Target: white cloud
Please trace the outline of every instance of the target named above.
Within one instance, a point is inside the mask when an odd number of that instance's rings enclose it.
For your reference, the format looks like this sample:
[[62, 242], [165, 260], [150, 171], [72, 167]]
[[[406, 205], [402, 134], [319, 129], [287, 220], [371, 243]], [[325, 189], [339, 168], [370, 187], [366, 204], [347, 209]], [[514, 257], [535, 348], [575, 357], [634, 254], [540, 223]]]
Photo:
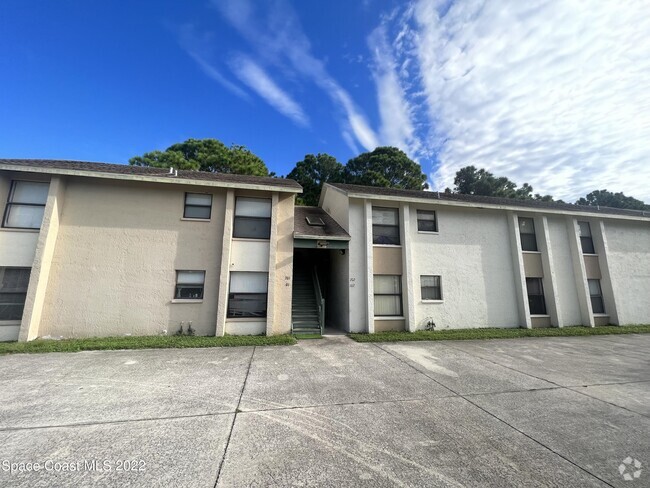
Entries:
[[323, 63], [311, 53], [311, 46], [294, 11], [286, 1], [281, 0], [274, 2], [261, 23], [257, 21], [259, 15], [254, 15], [252, 4], [245, 0], [229, 0], [219, 1], [213, 0], [212, 4], [219, 9], [222, 14], [258, 52], [267, 63], [274, 64], [286, 72], [290, 70], [309, 80], [326, 93], [344, 115], [342, 122], [342, 133], [352, 133], [359, 144], [368, 150], [374, 149], [379, 143], [377, 136], [372, 129], [365, 116], [356, 105], [348, 93], [328, 72]]
[[[387, 40], [386, 28], [383, 24], [374, 30], [368, 38], [368, 45], [374, 60], [373, 73], [377, 90], [377, 97], [381, 122], [380, 136], [383, 144], [399, 147], [412, 156], [417, 154], [420, 146], [412, 120], [412, 109], [406, 98], [406, 94], [399, 78], [397, 64], [393, 56], [393, 51]], [[398, 34], [396, 41], [399, 43], [402, 35]]]
[[432, 179], [438, 189], [452, 185], [456, 169], [471, 164], [486, 168], [498, 175], [505, 175], [519, 183], [529, 182], [537, 191], [572, 201], [592, 190], [606, 188], [650, 201], [650, 12], [647, 3], [639, 1], [610, 2], [567, 0], [512, 2], [506, 0], [441, 2], [422, 0], [416, 5], [411, 33], [418, 53], [413, 57], [421, 71], [421, 83], [427, 99], [430, 130], [428, 145], [437, 149], [440, 164]]
[[246, 56], [238, 56], [232, 62], [232, 69], [239, 78], [275, 109], [301, 126], [309, 126], [309, 120], [300, 105], [278, 86], [261, 67]]

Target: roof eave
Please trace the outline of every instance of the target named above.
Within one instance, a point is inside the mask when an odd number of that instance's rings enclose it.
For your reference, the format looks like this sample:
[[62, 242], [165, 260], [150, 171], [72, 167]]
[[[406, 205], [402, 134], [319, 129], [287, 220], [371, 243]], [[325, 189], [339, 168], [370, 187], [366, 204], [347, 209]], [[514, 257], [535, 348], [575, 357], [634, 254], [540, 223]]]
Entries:
[[4, 163], [0, 163], [0, 170], [46, 174], [73, 176], [120, 180], [189, 185], [225, 188], [232, 188], [252, 190], [273, 191], [298, 194], [302, 192], [302, 188], [298, 187], [291, 187], [258, 183], [229, 182], [209, 180], [188, 179], [176, 176], [155, 176], [113, 173], [97, 171], [89, 171], [31, 166], [13, 165]]

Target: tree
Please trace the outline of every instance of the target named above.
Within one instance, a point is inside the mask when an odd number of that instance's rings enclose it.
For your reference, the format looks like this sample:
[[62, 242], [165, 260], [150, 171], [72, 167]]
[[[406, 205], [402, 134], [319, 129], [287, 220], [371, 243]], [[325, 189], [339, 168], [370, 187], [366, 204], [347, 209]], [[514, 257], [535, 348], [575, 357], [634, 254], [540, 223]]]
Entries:
[[346, 183], [383, 187], [417, 190], [423, 190], [428, 188], [426, 181], [426, 175], [422, 173], [421, 166], [412, 160], [402, 151], [394, 147], [378, 147], [371, 152], [363, 153], [348, 161], [344, 171], [343, 178]]
[[[455, 186], [452, 193], [510, 198], [529, 200], [533, 199], [543, 201], [553, 201], [553, 197], [550, 195], [533, 194], [533, 187], [527, 183], [523, 183], [519, 188], [516, 183], [510, 180], [506, 177], [496, 177], [491, 173], [483, 168], [478, 169], [474, 166], [466, 166], [457, 171], [454, 181]], [[446, 191], [451, 192], [448, 188]]]
[[316, 155], [307, 154], [302, 161], [297, 162], [294, 168], [286, 177], [297, 181], [303, 188], [303, 192], [296, 202], [300, 205], [316, 206], [319, 202], [320, 192], [324, 183], [329, 182], [335, 183], [343, 181], [343, 176], [344, 166], [332, 156], [325, 153], [320, 153]]
[[601, 206], [625, 209], [640, 210], [650, 210], [650, 205], [647, 205], [642, 201], [632, 197], [626, 196], [621, 192], [615, 193], [605, 190], [595, 190], [575, 202], [579, 205], [596, 206]]
[[137, 166], [147, 166], [164, 168], [173, 167], [177, 169], [264, 176], [269, 174], [266, 166], [262, 160], [242, 145], [233, 145], [229, 148], [216, 139], [189, 139], [181, 143], [177, 143], [172, 145], [164, 151], [153, 151], [130, 159], [129, 164]]

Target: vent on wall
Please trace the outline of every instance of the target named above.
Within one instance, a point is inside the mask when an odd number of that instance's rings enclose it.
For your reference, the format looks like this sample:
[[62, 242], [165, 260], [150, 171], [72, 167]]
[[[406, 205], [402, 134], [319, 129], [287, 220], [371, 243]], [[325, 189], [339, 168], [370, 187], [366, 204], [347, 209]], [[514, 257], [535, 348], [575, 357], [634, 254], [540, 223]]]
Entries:
[[309, 226], [325, 226], [325, 224], [323, 220], [319, 217], [315, 215], [310, 215], [312, 216], [306, 216], [305, 218]]

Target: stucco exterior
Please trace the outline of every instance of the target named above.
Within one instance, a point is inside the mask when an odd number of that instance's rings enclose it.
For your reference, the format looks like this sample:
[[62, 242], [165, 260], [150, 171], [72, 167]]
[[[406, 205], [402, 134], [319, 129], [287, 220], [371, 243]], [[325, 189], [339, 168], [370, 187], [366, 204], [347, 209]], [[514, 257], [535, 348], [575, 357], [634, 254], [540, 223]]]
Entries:
[[[176, 181], [171, 184], [138, 178], [70, 174], [52, 174], [41, 229], [30, 230], [1, 228], [0, 233], [0, 266], [32, 268], [22, 321], [0, 324], [0, 338], [29, 340], [39, 337], [83, 337], [137, 335], [171, 335], [190, 324], [197, 335], [240, 334], [277, 334], [290, 332], [293, 212], [296, 188], [280, 189], [251, 184], [241, 189], [219, 184]], [[269, 274], [267, 317], [262, 319], [226, 319], [229, 273], [234, 270], [259, 271]], [[255, 196], [274, 200], [271, 239], [232, 239], [233, 202], [236, 196]], [[177, 270], [204, 270], [203, 299], [175, 299]], [[209, 219], [184, 218], [185, 192], [213, 195]], [[48, 180], [38, 167], [38, 172], [0, 172], [0, 195], [6, 202], [11, 180], [22, 179]]]
[[[340, 311], [347, 309], [346, 317], [336, 316], [341, 328], [354, 332], [374, 332], [399, 329], [416, 330], [435, 324], [435, 329], [490, 327], [560, 327], [578, 325], [590, 326], [616, 324], [649, 323], [650, 269], [650, 215], [591, 215], [584, 213], [572, 215], [569, 210], [518, 208], [515, 200], [511, 206], [500, 203], [475, 205], [460, 201], [433, 201], [411, 195], [387, 196], [370, 188], [358, 187], [350, 191], [325, 185], [320, 203], [351, 235], [347, 272], [340, 262], [336, 265], [348, 279], [347, 304], [343, 293], [337, 296], [341, 301]], [[402, 274], [403, 317], [374, 317], [373, 275]], [[401, 245], [397, 246], [372, 245], [372, 210], [374, 206], [399, 208]], [[526, 278], [539, 278], [542, 282], [546, 313], [531, 316]], [[518, 226], [519, 217], [533, 218], [538, 251], [523, 251]], [[440, 300], [422, 300], [420, 276], [441, 276], [442, 296]], [[437, 232], [418, 232], [417, 210], [436, 211], [438, 226]], [[596, 254], [583, 254], [578, 229], [579, 221], [590, 222]], [[588, 282], [591, 278], [599, 280], [606, 313], [593, 313]]]

